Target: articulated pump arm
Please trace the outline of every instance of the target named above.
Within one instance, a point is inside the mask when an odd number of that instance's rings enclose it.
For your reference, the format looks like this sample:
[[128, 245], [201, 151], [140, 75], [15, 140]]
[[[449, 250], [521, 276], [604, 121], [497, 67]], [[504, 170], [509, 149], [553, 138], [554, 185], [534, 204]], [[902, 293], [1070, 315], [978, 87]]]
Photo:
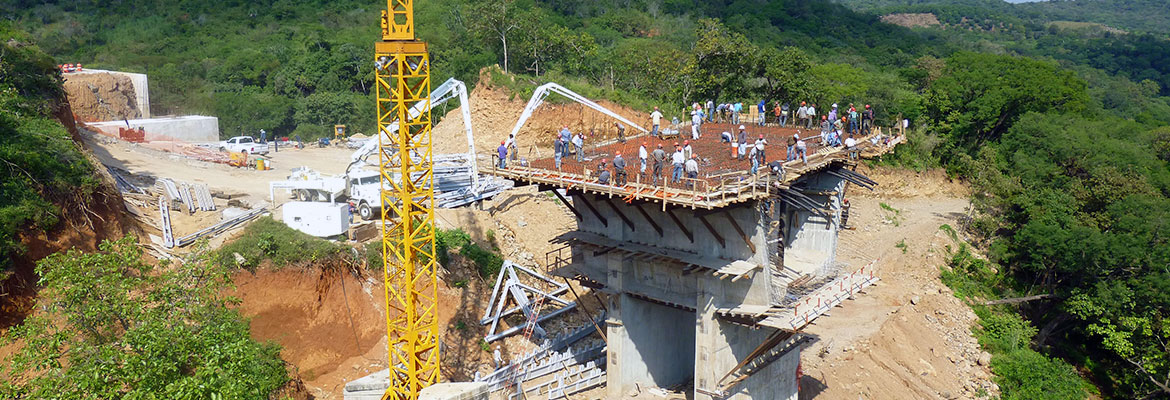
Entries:
[[649, 132], [648, 130], [634, 123], [596, 103], [591, 100], [557, 84], [549, 82], [537, 88], [534, 93], [512, 131], [511, 134], [514, 138], [521, 128], [537, 109], [551, 93], [557, 93], [579, 103], [618, 120], [643, 132]]
[[[433, 109], [438, 106], [453, 98], [458, 97], [462, 111], [463, 120], [468, 143], [468, 152], [473, 182], [473, 188], [478, 188], [478, 173], [475, 158], [474, 140], [467, 89], [463, 81], [451, 78], [430, 92], [430, 108]], [[379, 142], [378, 138], [373, 138], [351, 155], [351, 162], [347, 168], [347, 174], [355, 167], [366, 165], [366, 159], [377, 152]], [[388, 129], [380, 133], [385, 141], [391, 141], [389, 137], [385, 136], [387, 132], [397, 132], [398, 122], [396, 121], [391, 123]], [[422, 102], [409, 109], [411, 118], [417, 117], [425, 106]], [[390, 157], [394, 155], [386, 155]]]

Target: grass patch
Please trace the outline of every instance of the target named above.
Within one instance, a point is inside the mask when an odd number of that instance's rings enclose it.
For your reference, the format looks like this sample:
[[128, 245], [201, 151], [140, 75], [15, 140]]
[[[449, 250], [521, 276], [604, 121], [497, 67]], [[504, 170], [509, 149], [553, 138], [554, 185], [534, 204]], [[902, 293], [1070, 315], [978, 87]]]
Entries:
[[883, 217], [886, 222], [892, 224], [896, 227], [900, 226], [902, 220], [901, 211], [895, 208], [884, 202], [880, 202], [880, 208], [886, 213], [883, 213]]
[[[495, 242], [494, 232], [489, 230], [486, 236], [492, 248], [486, 249], [473, 241], [468, 233], [460, 229], [437, 229], [435, 242], [436, 258], [440, 265], [450, 265], [452, 253], [458, 254], [469, 259], [476, 264], [478, 272], [485, 278], [492, 276], [502, 268], [503, 259]], [[383, 267], [380, 240], [365, 244], [364, 257], [369, 270], [380, 271]], [[467, 286], [467, 280], [454, 282], [455, 287], [463, 287]]]
[[908, 246], [906, 243], [905, 239], [901, 239], [895, 246], [897, 248], [901, 249], [902, 253], [905, 254], [908, 252]]
[[[276, 269], [292, 265], [303, 265], [337, 258], [347, 251], [347, 246], [320, 239], [296, 230], [270, 217], [262, 217], [248, 225], [240, 237], [217, 250], [212, 255], [213, 261], [225, 265], [230, 265], [251, 270], [256, 269], [264, 260], [269, 260]], [[236, 254], [240, 255], [242, 259], [236, 259]], [[369, 247], [367, 246], [367, 259]]]

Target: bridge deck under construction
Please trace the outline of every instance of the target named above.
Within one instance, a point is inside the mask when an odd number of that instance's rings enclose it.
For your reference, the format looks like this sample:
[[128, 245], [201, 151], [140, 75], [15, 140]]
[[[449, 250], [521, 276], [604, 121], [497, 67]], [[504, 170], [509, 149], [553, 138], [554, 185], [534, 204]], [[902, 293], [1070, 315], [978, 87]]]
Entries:
[[[490, 166], [481, 166], [481, 172], [522, 182], [544, 185], [621, 198], [628, 202], [636, 200], [658, 202], [692, 208], [714, 209], [737, 203], [771, 196], [781, 189], [785, 189], [805, 175], [837, 165], [849, 165], [855, 162], [844, 147], [821, 146], [819, 136], [809, 136], [810, 131], [803, 131], [808, 147], [807, 164], [799, 159], [784, 163], [784, 175], [776, 177], [762, 164], [756, 174], [750, 173], [750, 160], [733, 158], [731, 145], [721, 141], [721, 133], [734, 131], [732, 124], [704, 124], [701, 138], [689, 142], [700, 160], [699, 175], [694, 179], [684, 178], [677, 182], [670, 182], [672, 167], [668, 161], [676, 143], [683, 144], [684, 138], [658, 138], [643, 134], [630, 137], [624, 142], [612, 141], [585, 146], [583, 161], [578, 161], [575, 155], [564, 156], [559, 170], [550, 151], [526, 162], [510, 161], [507, 169], [499, 169], [494, 155]], [[767, 139], [767, 161], [785, 158], [787, 139], [797, 132], [795, 128], [763, 127], [753, 125], [747, 128], [749, 145], [762, 135]], [[858, 139], [857, 150], [861, 158], [872, 158], [887, 153], [904, 140], [903, 136], [883, 135], [876, 130], [873, 134]], [[627, 161], [627, 182], [623, 185], [597, 183], [597, 166], [603, 159], [611, 162], [619, 151]], [[641, 166], [638, 157], [639, 146], [645, 142], [652, 152], [660, 143], [669, 158], [657, 183], [653, 178], [653, 165], [647, 166], [645, 175], [639, 173]]]

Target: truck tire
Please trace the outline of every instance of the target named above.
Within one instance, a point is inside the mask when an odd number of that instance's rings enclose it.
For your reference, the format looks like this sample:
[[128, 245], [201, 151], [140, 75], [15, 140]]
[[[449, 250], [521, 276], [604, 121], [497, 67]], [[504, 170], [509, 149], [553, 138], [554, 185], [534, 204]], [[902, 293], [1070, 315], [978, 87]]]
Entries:
[[360, 217], [364, 220], [372, 220], [374, 217], [374, 212], [372, 208], [365, 202], [363, 202], [359, 205], [358, 210]]
[[306, 189], [300, 189], [295, 191], [295, 198], [300, 201], [313, 201], [313, 195]]

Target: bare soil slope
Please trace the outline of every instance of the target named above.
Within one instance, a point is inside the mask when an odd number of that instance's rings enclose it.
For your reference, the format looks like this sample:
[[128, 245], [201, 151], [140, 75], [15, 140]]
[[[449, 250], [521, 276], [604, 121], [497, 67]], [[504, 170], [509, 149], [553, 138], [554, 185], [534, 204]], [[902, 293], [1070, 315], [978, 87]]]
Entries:
[[[945, 263], [945, 246], [952, 241], [938, 229], [944, 223], [958, 228], [967, 211], [966, 189], [960, 184], [947, 180], [941, 170], [917, 174], [909, 171], [861, 168], [862, 172], [881, 183], [877, 192], [866, 192], [850, 187], [851, 223], [857, 230], [842, 231], [837, 259], [856, 268], [875, 259], [881, 281], [876, 286], [819, 320], [806, 331], [821, 336], [803, 355], [802, 399], [808, 399], [977, 398], [978, 392], [998, 393], [986, 365], [990, 357], [980, 350], [969, 329], [977, 320], [974, 314], [938, 280], [939, 267]], [[883, 203], [898, 211], [884, 210]]]
[[63, 85], [74, 113], [80, 121], [91, 122], [141, 118], [142, 112], [137, 108], [136, 95], [134, 85], [128, 77], [105, 73], [89, 73], [85, 74], [68, 74]]

